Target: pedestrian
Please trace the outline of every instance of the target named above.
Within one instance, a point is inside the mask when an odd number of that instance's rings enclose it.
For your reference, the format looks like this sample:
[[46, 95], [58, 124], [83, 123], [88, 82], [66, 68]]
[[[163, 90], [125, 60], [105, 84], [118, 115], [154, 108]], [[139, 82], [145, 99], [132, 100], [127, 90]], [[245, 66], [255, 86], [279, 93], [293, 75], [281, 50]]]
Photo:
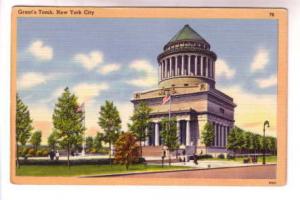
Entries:
[[53, 148], [50, 152], [49, 157], [50, 155], [50, 160], [54, 160], [54, 153], [55, 155]]
[[56, 160], [59, 160], [59, 151], [57, 149], [55, 155]]
[[182, 151], [184, 165], [185, 165], [186, 159], [186, 152], [184, 148], [183, 153]]
[[194, 164], [198, 165], [198, 158], [195, 152], [193, 156]]

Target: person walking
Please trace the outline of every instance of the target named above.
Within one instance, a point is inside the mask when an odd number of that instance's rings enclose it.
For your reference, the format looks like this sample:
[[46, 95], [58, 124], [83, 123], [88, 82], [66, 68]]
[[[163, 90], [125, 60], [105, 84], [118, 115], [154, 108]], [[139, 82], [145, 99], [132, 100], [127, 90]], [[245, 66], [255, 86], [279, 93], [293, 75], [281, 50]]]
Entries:
[[55, 155], [56, 160], [59, 160], [59, 155], [60, 157], [59, 152], [57, 149]]

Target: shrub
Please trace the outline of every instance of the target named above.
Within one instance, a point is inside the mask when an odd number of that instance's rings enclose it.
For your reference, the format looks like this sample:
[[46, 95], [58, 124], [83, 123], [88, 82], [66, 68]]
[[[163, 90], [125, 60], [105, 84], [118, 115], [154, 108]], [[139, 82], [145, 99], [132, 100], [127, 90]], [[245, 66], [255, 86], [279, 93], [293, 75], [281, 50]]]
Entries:
[[219, 154], [218, 157], [220, 159], [224, 159], [225, 158], [224, 154]]
[[43, 150], [39, 150], [36, 152], [36, 156], [42, 156], [43, 154]]
[[48, 150], [47, 151], [46, 149], [42, 151], [42, 155], [40, 156], [48, 156], [49, 153]]
[[235, 159], [235, 157], [233, 155], [229, 154], [227, 155], [227, 159]]
[[199, 154], [198, 159], [204, 159], [213, 158], [213, 156], [209, 154], [203, 154], [205, 155], [200, 155]]
[[36, 153], [34, 149], [30, 148], [27, 153], [27, 157], [30, 157], [35, 156]]

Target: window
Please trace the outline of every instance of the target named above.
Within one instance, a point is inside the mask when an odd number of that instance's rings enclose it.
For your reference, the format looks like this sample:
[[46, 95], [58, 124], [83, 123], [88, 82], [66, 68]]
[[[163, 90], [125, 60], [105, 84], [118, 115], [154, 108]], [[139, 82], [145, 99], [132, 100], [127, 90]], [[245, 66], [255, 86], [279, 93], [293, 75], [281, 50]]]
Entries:
[[184, 84], [184, 86], [188, 86], [188, 84]]
[[225, 112], [226, 111], [222, 108], [220, 108], [220, 111], [223, 115]]

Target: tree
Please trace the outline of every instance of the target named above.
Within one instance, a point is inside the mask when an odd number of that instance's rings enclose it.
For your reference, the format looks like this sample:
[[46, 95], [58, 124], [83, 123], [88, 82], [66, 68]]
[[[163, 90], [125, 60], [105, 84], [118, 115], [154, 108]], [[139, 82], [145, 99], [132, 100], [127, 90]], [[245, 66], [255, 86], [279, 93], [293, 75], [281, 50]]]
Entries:
[[131, 133], [123, 133], [123, 134], [119, 136], [118, 140], [116, 141], [115, 150], [115, 162], [124, 165], [128, 171], [130, 165], [134, 163], [135, 162], [137, 162], [140, 156], [139, 146], [137, 143], [138, 141], [135, 135]]
[[97, 135], [95, 137], [94, 141], [93, 146], [96, 150], [96, 152], [99, 152], [102, 148], [102, 146], [103, 148], [102, 143], [104, 140], [103, 134], [99, 133], [97, 133]]
[[119, 113], [117, 109], [114, 105], [113, 102], [107, 101], [105, 101], [105, 103], [100, 109], [98, 121], [98, 125], [100, 126], [104, 133], [104, 138], [105, 142], [109, 143], [109, 154], [110, 164], [112, 164], [111, 161], [111, 157], [112, 145], [115, 143], [119, 136], [121, 131], [121, 119]]
[[141, 102], [135, 109], [132, 117], [131, 118], [132, 124], [130, 125], [129, 123], [129, 130], [133, 132], [137, 137], [139, 141], [140, 145], [141, 157], [142, 155], [142, 141], [145, 141], [146, 137], [148, 136], [146, 130], [148, 129], [150, 122], [150, 115], [151, 109], [145, 102]]
[[243, 138], [242, 131], [243, 133], [242, 129], [238, 128], [239, 127], [234, 127], [230, 132], [228, 136], [227, 143], [227, 148], [231, 150], [233, 150], [234, 154], [239, 150], [241, 150], [243, 146]]
[[78, 106], [77, 97], [69, 91], [67, 86], [62, 94], [58, 99], [58, 101], [55, 105], [54, 112], [52, 117], [53, 121], [53, 125], [58, 134], [58, 138], [60, 139], [60, 144], [67, 149], [67, 153], [68, 167], [70, 167], [70, 158], [69, 160], [71, 145], [77, 145], [78, 139], [81, 138], [85, 129], [83, 123], [83, 119], [84, 117], [82, 112], [78, 112], [79, 104]]
[[42, 133], [39, 129], [38, 131], [35, 131], [32, 135], [30, 141], [30, 142], [33, 146], [36, 152], [41, 143], [42, 137]]
[[88, 152], [93, 148], [94, 140], [92, 136], [88, 136], [86, 139], [86, 143], [85, 141], [86, 145], [87, 146], [85, 146]]
[[208, 122], [204, 125], [204, 126], [203, 130], [201, 134], [202, 138], [202, 143], [205, 145], [206, 149], [206, 154], [207, 152], [208, 147], [212, 146], [214, 139], [214, 127], [212, 123]]
[[55, 129], [48, 137], [47, 140], [48, 146], [49, 148], [54, 150], [55, 149], [56, 149], [59, 142], [58, 139], [58, 133]]
[[170, 118], [172, 119], [167, 118], [163, 118], [161, 121], [162, 128], [161, 133], [162, 140], [164, 145], [168, 148], [169, 154], [169, 165], [171, 165], [171, 153], [179, 147], [177, 133], [176, 118]]
[[23, 150], [24, 145], [25, 146], [31, 135], [32, 129], [33, 131], [32, 120], [30, 116], [30, 113], [27, 106], [23, 103], [18, 94], [17, 93], [16, 100], [16, 163], [19, 168], [19, 151], [18, 146], [21, 145]]

